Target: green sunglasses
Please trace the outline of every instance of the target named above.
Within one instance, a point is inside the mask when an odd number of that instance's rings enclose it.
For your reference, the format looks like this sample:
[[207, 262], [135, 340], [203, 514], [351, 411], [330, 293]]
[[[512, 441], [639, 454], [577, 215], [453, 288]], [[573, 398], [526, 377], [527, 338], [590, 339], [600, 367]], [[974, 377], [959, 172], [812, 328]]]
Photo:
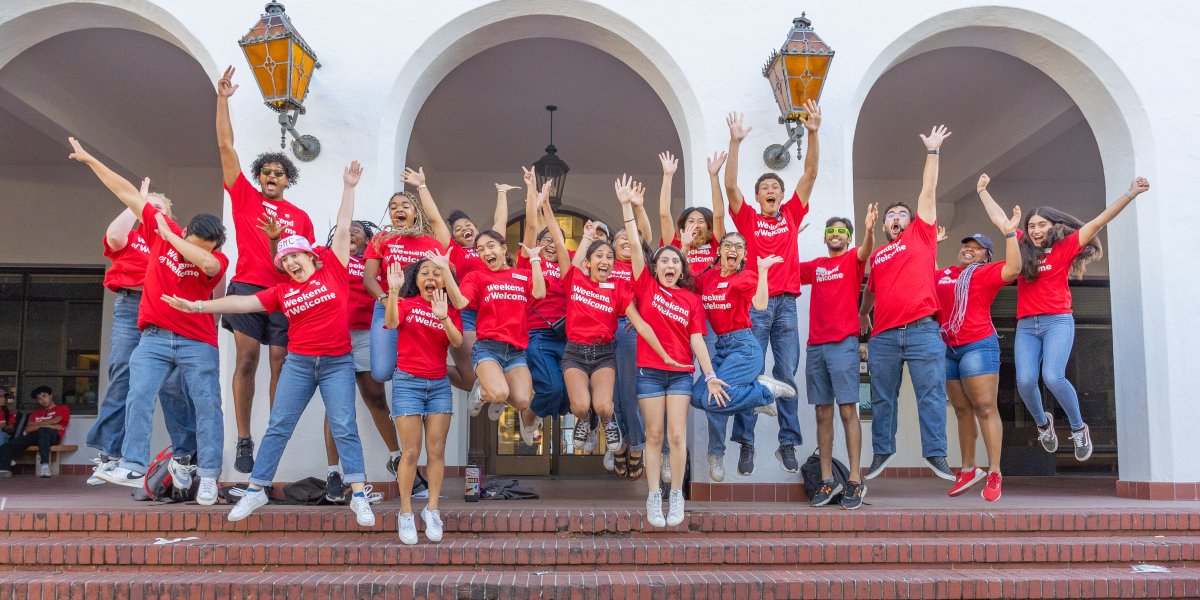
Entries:
[[827, 227], [825, 230], [825, 235], [842, 235], [848, 237], [850, 236], [850, 232], [848, 228], [844, 227]]

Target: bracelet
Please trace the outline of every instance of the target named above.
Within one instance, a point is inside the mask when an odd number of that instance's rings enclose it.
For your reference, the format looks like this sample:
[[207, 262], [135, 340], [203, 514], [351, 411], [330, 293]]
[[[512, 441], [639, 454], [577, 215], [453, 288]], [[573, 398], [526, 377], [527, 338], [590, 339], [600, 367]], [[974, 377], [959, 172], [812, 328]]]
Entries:
[[1005, 234], [1005, 238], [1013, 238], [1017, 237], [1017, 235], [1016, 231], [1012, 231]]
[[428, 188], [427, 184], [425, 184], [423, 183], [417, 187], [418, 190], [422, 189], [426, 189]]
[[625, 223], [636, 222], [636, 218], [632, 218], [624, 221]]
[[381, 303], [382, 303], [388, 298], [389, 294], [385, 293], [380, 293], [375, 299]]
[[928, 155], [938, 155], [939, 153], [939, 149], [930, 149], [932, 150], [927, 150]]
[[715, 379], [717, 379], [717, 375], [716, 375], [715, 371], [705, 374], [704, 379], [706, 383]]
[[529, 259], [531, 260], [529, 261], [531, 264], [535, 263], [539, 263], [543, 261], [543, 259], [541, 258], [537, 258], [533, 259]]
[[198, 313], [202, 313], [202, 301], [197, 299], [196, 304], [196, 312]]

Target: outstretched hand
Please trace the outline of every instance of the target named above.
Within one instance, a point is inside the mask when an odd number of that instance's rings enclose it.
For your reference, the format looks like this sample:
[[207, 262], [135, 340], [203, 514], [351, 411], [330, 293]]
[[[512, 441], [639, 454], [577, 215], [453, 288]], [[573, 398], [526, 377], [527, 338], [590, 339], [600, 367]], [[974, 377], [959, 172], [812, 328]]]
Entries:
[[438, 289], [434, 291], [431, 301], [431, 311], [435, 317], [440, 321], [448, 318], [448, 301], [445, 289]]
[[873, 204], [868, 204], [867, 211], [864, 220], [865, 229], [869, 231], [873, 230], [878, 220], [879, 206], [877, 202]]
[[731, 139], [738, 142], [744, 140], [752, 129], [744, 124], [744, 115], [741, 113], [732, 112], [727, 115], [726, 121], [729, 128]]
[[776, 265], [785, 262], [782, 257], [775, 255], [769, 255], [758, 259], [757, 265], [760, 270], [767, 270]]
[[187, 313], [197, 313], [198, 311], [195, 301], [187, 300], [174, 295], [163, 294], [160, 298], [165, 303], [175, 309]]
[[235, 68], [232, 66], [228, 66], [224, 73], [217, 83], [217, 90], [218, 96], [227, 98], [233, 95], [239, 86], [232, 83], [232, 78], [235, 72]]
[[643, 184], [635, 181], [633, 184], [633, 192], [634, 194], [631, 202], [634, 207], [642, 207], [644, 204], [644, 200], [645, 188]]
[[948, 238], [948, 236], [946, 228], [942, 226], [938, 226], [937, 231], [937, 235], [936, 242], [939, 243], [946, 241]]
[[362, 176], [363, 168], [357, 160], [355, 160], [344, 170], [343, 180], [346, 187], [355, 187], [359, 182]]
[[450, 250], [448, 247], [444, 254], [437, 250], [431, 250], [426, 253], [426, 257], [437, 267], [443, 270], [444, 274], [448, 274], [450, 266], [449, 263]]
[[690, 249], [695, 239], [698, 227], [697, 223], [689, 223], [679, 235], [680, 243], [681, 248], [685, 250]]
[[415, 187], [419, 187], [426, 184], [426, 177], [423, 171], [423, 167], [420, 167], [416, 170], [406, 167], [403, 176], [404, 183]]
[[979, 178], [977, 182], [977, 193], [981, 193], [986, 190], [990, 182], [990, 177], [986, 173], [982, 173]]
[[800, 119], [800, 122], [809, 132], [814, 133], [819, 129], [821, 122], [821, 110], [814, 100], [810, 99], [805, 102], [804, 108], [807, 113], [807, 117]]
[[531, 264], [536, 260], [541, 260], [541, 254], [544, 247], [539, 244], [535, 244], [532, 248], [522, 244], [519, 245], [521, 250], [529, 260]]
[[403, 286], [405, 278], [403, 265], [394, 262], [389, 265], [387, 272], [387, 281], [390, 289], [395, 289], [399, 290]]
[[727, 152], [723, 151], [713, 153], [713, 156], [706, 159], [706, 165], [708, 173], [713, 176], [717, 175], [727, 159]]
[[731, 387], [720, 379], [715, 377], [706, 381], [706, 385], [708, 390], [708, 397], [709, 401], [715, 402], [718, 407], [724, 407], [729, 399], [729, 395], [725, 388]]
[[265, 233], [269, 240], [279, 240], [285, 228], [270, 214], [264, 213], [259, 217], [257, 227]]
[[621, 204], [631, 204], [634, 198], [634, 181], [629, 175], [625, 174], [615, 181], [614, 188], [617, 198]]
[[999, 228], [1006, 236], [1018, 230], [1021, 219], [1022, 213], [1019, 205], [1014, 205], [1012, 215], [1009, 219], [1005, 220], [998, 224]]
[[919, 136], [928, 150], [938, 150], [946, 138], [950, 137], [951, 133], [943, 124], [933, 127], [929, 135], [919, 135]]
[[517, 186], [509, 185], [510, 184], [495, 183], [496, 190], [500, 193], [506, 193], [512, 190], [521, 189]]
[[669, 152], [663, 152], [657, 155], [663, 170], [663, 174], [668, 176], [672, 175], [676, 172], [678, 165], [678, 159]]
[[73, 148], [73, 152], [69, 156], [70, 159], [83, 163], [88, 164], [95, 161], [94, 157], [85, 151], [77, 139], [73, 137], [69, 137], [69, 142]]

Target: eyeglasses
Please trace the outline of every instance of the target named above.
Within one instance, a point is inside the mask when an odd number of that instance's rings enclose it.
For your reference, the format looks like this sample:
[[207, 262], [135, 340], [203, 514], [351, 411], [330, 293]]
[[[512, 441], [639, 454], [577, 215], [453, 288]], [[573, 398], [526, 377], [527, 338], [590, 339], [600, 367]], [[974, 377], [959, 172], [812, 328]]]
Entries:
[[890, 219], [902, 217], [910, 217], [909, 211], [899, 210], [897, 211], [888, 211], [885, 216], [885, 219]]
[[286, 171], [279, 169], [264, 168], [259, 171], [261, 175], [265, 176], [286, 177]]
[[827, 227], [825, 230], [825, 235], [840, 235], [844, 236], [849, 237], [850, 233], [849, 229], [845, 227]]
[[737, 251], [745, 250], [746, 246], [744, 243], [723, 242], [719, 245], [721, 249], [731, 249]]

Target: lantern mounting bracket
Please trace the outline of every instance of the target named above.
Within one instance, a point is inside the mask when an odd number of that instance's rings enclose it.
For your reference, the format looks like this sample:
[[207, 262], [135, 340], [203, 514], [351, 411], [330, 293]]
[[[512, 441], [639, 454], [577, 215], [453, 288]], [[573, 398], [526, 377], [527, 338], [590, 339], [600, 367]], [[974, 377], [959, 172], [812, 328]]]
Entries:
[[784, 117], [779, 117], [779, 123], [785, 125], [789, 135], [787, 142], [783, 144], [773, 144], [764, 149], [763, 158], [766, 165], [773, 170], [781, 170], [789, 164], [791, 159], [788, 150], [792, 145], [796, 144], [796, 159], [802, 159], [802, 139], [805, 131], [805, 127], [797, 127], [789, 120]]
[[300, 114], [305, 114], [304, 106], [296, 110], [280, 112], [278, 119], [281, 129], [281, 150], [285, 147], [288, 132], [293, 136], [292, 149], [293, 154], [301, 161], [308, 162], [313, 160], [319, 156], [321, 149], [321, 144], [315, 136], [301, 134], [294, 128]]

